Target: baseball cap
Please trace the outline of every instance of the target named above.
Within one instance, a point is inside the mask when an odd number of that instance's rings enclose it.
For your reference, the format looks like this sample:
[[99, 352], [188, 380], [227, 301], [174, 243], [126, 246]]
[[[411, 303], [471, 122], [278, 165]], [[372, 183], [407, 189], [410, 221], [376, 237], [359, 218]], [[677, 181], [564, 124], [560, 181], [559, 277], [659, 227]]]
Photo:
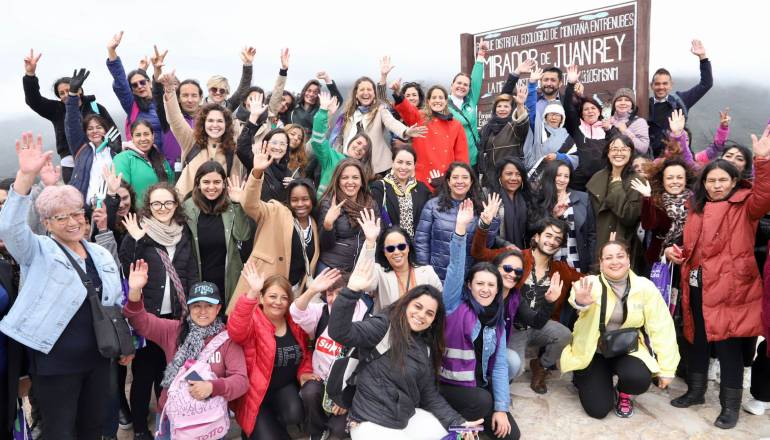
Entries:
[[214, 284], [206, 281], [196, 282], [190, 290], [187, 303], [188, 305], [199, 301], [204, 301], [213, 304], [221, 304], [221, 299], [218, 287]]

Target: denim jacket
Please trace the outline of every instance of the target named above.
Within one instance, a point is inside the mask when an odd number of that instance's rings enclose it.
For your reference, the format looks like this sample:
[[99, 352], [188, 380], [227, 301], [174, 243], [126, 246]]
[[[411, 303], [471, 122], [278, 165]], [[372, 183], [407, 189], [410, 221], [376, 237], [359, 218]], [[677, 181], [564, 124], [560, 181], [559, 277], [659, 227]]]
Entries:
[[[18, 298], [9, 312], [0, 322], [0, 331], [29, 348], [48, 354], [70, 321], [86, 298], [87, 292], [78, 274], [60, 247], [49, 237], [34, 234], [26, 222], [28, 212], [32, 204], [32, 197], [19, 195], [11, 188], [7, 201], [0, 212], [0, 239], [20, 266], [22, 282]], [[94, 243], [82, 242], [96, 267], [102, 282], [102, 305], [121, 305], [122, 289], [118, 268], [109, 251]], [[70, 251], [85, 272], [85, 260]]]
[[[486, 386], [489, 382], [488, 372], [491, 364], [491, 382], [495, 411], [508, 411], [510, 404], [509, 379], [508, 371], [506, 343], [507, 339], [504, 325], [499, 325], [495, 328], [487, 327], [483, 328], [483, 347], [482, 359], [476, 359], [476, 362], [481, 361], [484, 384], [477, 384], [477, 386]], [[446, 327], [463, 324], [456, 321], [460, 314], [454, 312], [463, 306], [463, 296], [465, 267], [466, 235], [459, 236], [453, 232], [450, 244], [450, 261], [444, 285], [443, 296], [447, 317]], [[480, 322], [476, 316], [470, 335], [465, 335], [465, 343], [469, 345], [468, 349], [473, 351], [472, 344], [482, 330]], [[446, 341], [447, 348], [454, 348], [458, 341]]]

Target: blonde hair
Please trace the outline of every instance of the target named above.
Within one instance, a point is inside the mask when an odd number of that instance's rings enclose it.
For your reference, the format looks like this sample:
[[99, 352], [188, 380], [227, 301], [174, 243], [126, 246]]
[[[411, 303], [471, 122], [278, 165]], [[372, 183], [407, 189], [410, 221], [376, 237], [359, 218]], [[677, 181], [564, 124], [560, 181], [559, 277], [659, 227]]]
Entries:
[[208, 90], [214, 87], [219, 88], [224, 88], [229, 95], [230, 91], [229, 81], [224, 77], [220, 75], [214, 75], [209, 78], [206, 84]]

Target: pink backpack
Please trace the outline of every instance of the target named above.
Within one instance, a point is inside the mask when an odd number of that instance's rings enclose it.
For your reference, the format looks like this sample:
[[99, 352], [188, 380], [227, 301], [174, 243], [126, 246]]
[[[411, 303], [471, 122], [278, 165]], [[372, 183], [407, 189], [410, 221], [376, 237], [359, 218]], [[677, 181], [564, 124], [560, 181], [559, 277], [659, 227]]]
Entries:
[[170, 438], [177, 440], [204, 440], [221, 439], [227, 434], [230, 424], [227, 402], [222, 396], [213, 396], [202, 401], [194, 399], [189, 393], [188, 389], [187, 376], [195, 372], [204, 380], [210, 380], [218, 378], [211, 370], [208, 360], [229, 337], [228, 331], [222, 331], [207, 344], [199, 355], [197, 360], [189, 360], [179, 370], [168, 390], [166, 403], [161, 416], [161, 422], [166, 416], [170, 423]]

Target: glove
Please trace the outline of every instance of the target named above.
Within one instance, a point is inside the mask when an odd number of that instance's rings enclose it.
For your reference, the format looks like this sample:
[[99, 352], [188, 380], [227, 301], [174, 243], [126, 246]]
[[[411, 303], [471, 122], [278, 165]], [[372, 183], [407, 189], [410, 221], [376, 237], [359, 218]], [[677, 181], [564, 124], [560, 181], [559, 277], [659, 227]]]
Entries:
[[79, 93], [86, 78], [90, 75], [90, 71], [88, 71], [84, 68], [81, 68], [79, 72], [77, 70], [73, 71], [73, 74], [69, 84], [70, 86], [70, 93], [74, 95]]

